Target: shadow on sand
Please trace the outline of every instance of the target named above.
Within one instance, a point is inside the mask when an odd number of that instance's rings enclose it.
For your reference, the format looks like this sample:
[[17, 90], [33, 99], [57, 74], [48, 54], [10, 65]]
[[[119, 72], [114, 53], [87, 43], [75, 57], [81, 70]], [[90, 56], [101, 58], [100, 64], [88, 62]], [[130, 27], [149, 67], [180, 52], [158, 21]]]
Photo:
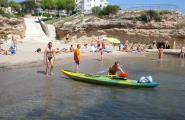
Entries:
[[46, 74], [46, 72], [44, 71], [40, 71], [42, 70], [36, 72], [39, 74], [47, 75]]

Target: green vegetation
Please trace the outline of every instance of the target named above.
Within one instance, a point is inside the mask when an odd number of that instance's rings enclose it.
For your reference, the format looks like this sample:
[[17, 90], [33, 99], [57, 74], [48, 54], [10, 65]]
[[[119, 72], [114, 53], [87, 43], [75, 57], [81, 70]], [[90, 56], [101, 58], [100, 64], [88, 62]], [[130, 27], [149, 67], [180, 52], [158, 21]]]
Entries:
[[9, 5], [8, 0], [0, 0], [0, 6], [3, 7], [8, 7], [8, 3]]
[[66, 10], [68, 14], [70, 14], [74, 11], [76, 7], [76, 3], [75, 0], [44, 0], [42, 1], [40, 7], [41, 5], [42, 9], [47, 9], [48, 10], [48, 14], [49, 14], [49, 10], [53, 10], [57, 9], [58, 11], [58, 17], [59, 15], [59, 10]]
[[185, 28], [185, 21], [181, 21], [183, 22], [178, 23], [176, 26], [177, 29], [181, 29]]
[[101, 8], [99, 7], [93, 7], [92, 10], [93, 15], [94, 15], [98, 16], [101, 12]]
[[21, 3], [21, 4], [23, 8], [23, 12], [28, 13], [32, 12], [30, 11], [37, 7], [40, 5], [35, 4], [34, 0], [27, 0]]
[[106, 8], [105, 6], [102, 10], [100, 7], [96, 7], [92, 8], [92, 13], [95, 15], [101, 16], [105, 16], [113, 14], [115, 14], [120, 10], [122, 9], [118, 6], [116, 5], [108, 5]]
[[[54, 17], [45, 19], [44, 21], [46, 21], [46, 23], [51, 24], [56, 23], [60, 21], [62, 23], [68, 22], [73, 20], [77, 18], [75, 17], [78, 17], [79, 15], [79, 18], [81, 13], [77, 13], [75, 14], [70, 16], [64, 17]], [[82, 18], [82, 17], [81, 16], [81, 18]]]
[[2, 17], [12, 18], [13, 17], [17, 17], [15, 15], [4, 12], [1, 8], [0, 10], [0, 15], [4, 16]]
[[10, 1], [9, 4], [10, 7], [14, 10], [18, 12], [20, 12], [21, 8], [22, 8], [20, 4], [19, 4], [14, 1]]
[[[21, 10], [22, 6], [14, 1], [15, 0], [0, 0], [0, 7], [1, 5], [0, 10], [0, 14], [5, 17], [11, 18], [12, 17], [17, 17], [25, 15], [21, 13]], [[5, 11], [7, 10], [4, 10], [8, 7], [11, 7], [11, 9], [13, 12], [14, 13], [9, 13]]]
[[148, 11], [147, 11], [143, 14], [142, 14], [140, 18], [141, 18], [141, 21], [145, 22], [149, 22], [153, 20], [157, 21], [155, 22], [160, 22], [162, 19], [162, 17], [158, 11], [150, 10]]
[[139, 19], [144, 22], [149, 22], [153, 20], [157, 22], [161, 22], [163, 17], [163, 15], [167, 14], [171, 14], [173, 12], [166, 10], [161, 10], [163, 11], [157, 10], [149, 10], [145, 11], [142, 11], [142, 14]]

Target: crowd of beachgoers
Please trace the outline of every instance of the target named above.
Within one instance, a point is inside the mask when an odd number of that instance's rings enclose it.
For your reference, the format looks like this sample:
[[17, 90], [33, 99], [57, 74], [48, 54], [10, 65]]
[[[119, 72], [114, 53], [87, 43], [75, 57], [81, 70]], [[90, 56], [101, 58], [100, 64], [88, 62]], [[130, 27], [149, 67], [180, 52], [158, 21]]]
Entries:
[[[44, 54], [44, 62], [47, 68], [50, 66], [51, 71], [52, 71], [55, 58], [55, 54], [56, 55], [63, 53], [74, 53], [74, 58], [76, 65], [76, 71], [78, 71], [78, 69], [80, 62], [80, 53], [86, 52], [99, 53], [100, 55], [100, 60], [101, 62], [104, 58], [104, 53], [110, 53], [116, 51], [125, 52], [129, 52], [140, 53], [145, 52], [145, 49], [154, 49], [158, 50], [158, 57], [160, 60], [163, 56], [164, 49], [170, 49], [171, 47], [168, 41], [165, 42], [165, 44], [159, 45], [157, 45], [156, 41], [153, 41], [150, 46], [149, 44], [148, 46], [141, 44], [137, 44], [129, 43], [129, 40], [125, 40], [124, 42], [120, 43], [110, 43], [110, 41], [107, 41], [107, 37], [103, 37], [103, 38], [95, 40], [90, 41], [89, 44], [72, 43], [74, 44], [68, 43], [67, 45], [69, 46], [63, 45], [62, 48], [56, 47], [52, 45], [52, 42], [46, 43], [45, 42], [45, 46], [48, 46], [45, 49], [41, 48], [36, 48], [33, 50], [32, 51], [36, 54]], [[11, 44], [9, 44], [9, 49], [3, 49], [0, 44], [0, 54], [3, 55], [12, 55], [16, 56], [16, 55], [19, 51], [18, 44], [16, 36], [12, 35], [11, 38]], [[185, 46], [182, 45], [181, 52], [179, 53], [181, 58], [184, 58], [185, 52]], [[48, 73], [48, 68], [47, 70], [46, 68], [46, 73]], [[26, 53], [29, 54], [31, 53]]]

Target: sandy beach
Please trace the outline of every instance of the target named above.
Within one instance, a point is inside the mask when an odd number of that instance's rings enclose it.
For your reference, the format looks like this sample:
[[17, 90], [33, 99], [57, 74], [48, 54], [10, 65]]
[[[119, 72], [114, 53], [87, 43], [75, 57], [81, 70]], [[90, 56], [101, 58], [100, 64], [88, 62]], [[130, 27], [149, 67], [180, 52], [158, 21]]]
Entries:
[[[1, 55], [0, 65], [1, 67], [4, 66], [10, 67], [17, 66], [21, 66], [25, 65], [26, 66], [30, 64], [35, 65], [33, 64], [40, 65], [38, 64], [42, 65], [44, 64], [43, 59], [44, 61], [44, 53], [36, 53], [35, 51], [36, 49], [34, 48], [41, 48], [43, 51], [47, 45], [46, 43], [40, 43], [38, 46], [38, 43], [33, 43], [28, 45], [25, 43], [19, 43], [18, 46], [18, 50], [16, 55]], [[110, 56], [115, 58], [120, 57], [142, 57], [146, 55], [147, 54], [146, 52], [137, 54], [133, 53], [122, 52], [118, 51], [114, 51], [111, 53], [104, 53], [104, 58], [110, 58]], [[93, 58], [100, 59], [100, 53], [98, 52], [94, 53], [90, 52], [90, 47], [86, 48], [88, 49], [81, 49], [82, 60]], [[56, 54], [56, 62], [59, 61], [73, 61], [73, 53], [69, 53], [61, 52], [60, 54]], [[69, 48], [70, 44], [62, 44], [59, 42], [53, 42], [54, 49], [55, 48]]]

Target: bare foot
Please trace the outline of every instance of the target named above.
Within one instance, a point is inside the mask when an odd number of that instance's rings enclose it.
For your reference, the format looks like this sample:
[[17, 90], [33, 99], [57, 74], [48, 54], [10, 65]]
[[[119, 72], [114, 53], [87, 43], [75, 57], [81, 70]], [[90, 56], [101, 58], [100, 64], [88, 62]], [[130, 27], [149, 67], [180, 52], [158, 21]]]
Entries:
[[55, 73], [51, 72], [50, 75], [53, 75]]

